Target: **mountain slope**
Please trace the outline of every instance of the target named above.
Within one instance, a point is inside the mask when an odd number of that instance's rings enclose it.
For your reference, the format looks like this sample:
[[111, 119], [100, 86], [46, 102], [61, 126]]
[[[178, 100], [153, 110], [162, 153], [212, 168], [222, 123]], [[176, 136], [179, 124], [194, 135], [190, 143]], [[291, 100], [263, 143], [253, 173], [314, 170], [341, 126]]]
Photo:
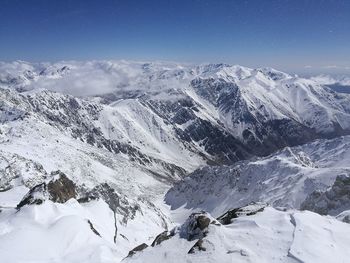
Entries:
[[[301, 206], [320, 212], [316, 208], [311, 209], [311, 205], [303, 204], [306, 198], [311, 203], [316, 197], [314, 193], [326, 191], [339, 178], [348, 178], [350, 174], [350, 137], [346, 136], [330, 140], [321, 140], [308, 144], [291, 148], [286, 148], [269, 156], [255, 160], [239, 162], [231, 166], [207, 167], [197, 170], [183, 180], [179, 181], [166, 193], [166, 200], [174, 210], [183, 206], [188, 209], [205, 210], [216, 216], [233, 206], [241, 206], [253, 201], [264, 201], [273, 205], [299, 209]], [[329, 208], [325, 207], [323, 214], [336, 214], [350, 208], [333, 202]], [[348, 192], [348, 185], [344, 183], [344, 187], [340, 190], [345, 191], [345, 199]]]
[[[318, 138], [333, 137], [350, 133], [350, 95], [338, 94], [312, 80], [289, 75], [269, 68], [255, 69], [223, 64], [191, 65], [158, 62], [150, 63], [119, 61], [92, 61], [90, 62], [61, 62], [53, 64], [33, 64], [22, 62], [2, 63], [1, 84], [19, 91], [46, 88], [75, 95], [94, 96], [93, 100], [114, 106], [116, 111], [120, 108], [122, 114], [138, 110], [153, 116], [157, 125], [166, 126], [172, 137], [177, 137], [188, 142], [185, 147], [200, 154], [207, 161], [217, 163], [227, 163], [248, 158], [252, 155], [267, 155], [282, 147], [302, 144]], [[224, 139], [227, 143], [221, 144]]]
[[[127, 256], [128, 252], [142, 243], [149, 244], [161, 233], [184, 221], [193, 210], [205, 209], [215, 217], [234, 207], [261, 200], [276, 206], [308, 209], [323, 214], [337, 215], [347, 221], [349, 176], [349, 136], [339, 137], [350, 133], [350, 96], [338, 94], [312, 80], [297, 77], [271, 69], [252, 69], [224, 64], [190, 65], [159, 62], [151, 63], [104, 61], [43, 63], [17, 62], [0, 64], [0, 240], [0, 251], [7, 261], [15, 262], [27, 259], [34, 261], [77, 262], [84, 260], [94, 262], [116, 262]], [[219, 243], [227, 235], [225, 231], [213, 236], [222, 253], [227, 253]], [[294, 212], [280, 212], [269, 208], [269, 212], [283, 218]], [[20, 257], [10, 249], [15, 243], [21, 245]], [[27, 247], [27, 236], [32, 234], [38, 240]], [[46, 243], [51, 245], [49, 252], [41, 252]], [[268, 231], [275, 231], [274, 227], [263, 221]], [[61, 245], [55, 237], [61, 235], [64, 240]], [[254, 222], [247, 227], [254, 233]], [[321, 226], [325, 225], [323, 218], [318, 220]], [[70, 229], [65, 237], [63, 229]], [[308, 227], [307, 217], [302, 219]], [[246, 251], [253, 244], [247, 244]]]
[[[145, 248], [142, 252], [138, 252], [125, 260], [127, 262], [291, 262], [346, 262], [349, 256], [346, 245], [349, 240], [350, 226], [333, 218], [324, 217], [310, 212], [288, 211], [279, 211], [267, 206], [263, 211], [253, 215], [243, 216], [234, 219], [228, 225], [221, 224], [207, 214], [194, 214], [180, 227], [176, 230], [174, 236], [153, 247]], [[206, 217], [211, 223], [201, 230], [198, 224], [200, 215], [202, 223]], [[194, 232], [198, 235], [190, 238], [185, 234]]]

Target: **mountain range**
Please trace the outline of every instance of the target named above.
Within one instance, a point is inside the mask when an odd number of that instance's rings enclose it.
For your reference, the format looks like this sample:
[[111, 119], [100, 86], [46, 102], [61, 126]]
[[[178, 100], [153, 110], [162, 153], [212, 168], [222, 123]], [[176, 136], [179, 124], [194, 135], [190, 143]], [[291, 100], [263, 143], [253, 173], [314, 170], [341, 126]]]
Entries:
[[[336, 251], [340, 263], [349, 258], [345, 248], [348, 238], [350, 217], [350, 94], [337, 92], [318, 77], [304, 78], [268, 68], [253, 69], [236, 65], [218, 64], [198, 65], [160, 62], [106, 61], [40, 63], [16, 62], [0, 62], [0, 254], [5, 262], [117, 262], [127, 257], [126, 261], [147, 262], [171, 262], [180, 258], [184, 262], [257, 262], [258, 257], [263, 262], [329, 262]], [[316, 238], [322, 239], [322, 246], [302, 246], [303, 242], [310, 242]], [[280, 233], [283, 241], [278, 250], [274, 233]], [[220, 217], [229, 211], [235, 215], [225, 221]], [[247, 209], [252, 212], [234, 214]]]

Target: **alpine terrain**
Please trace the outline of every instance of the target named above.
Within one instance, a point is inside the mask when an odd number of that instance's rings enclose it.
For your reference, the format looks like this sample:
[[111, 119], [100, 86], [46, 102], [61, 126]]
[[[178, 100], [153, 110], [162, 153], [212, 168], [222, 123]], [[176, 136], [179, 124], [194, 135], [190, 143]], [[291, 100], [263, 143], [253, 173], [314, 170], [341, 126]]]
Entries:
[[253, 69], [236, 65], [220, 64], [192, 64], [165, 62], [103, 61], [41, 63], [15, 62], [0, 62], [0, 262], [96, 263], [103, 262], [306, 262], [350, 262], [350, 93], [336, 90], [335, 85], [347, 86], [347, 80], [331, 80], [326, 76], [304, 78], [268, 68]]

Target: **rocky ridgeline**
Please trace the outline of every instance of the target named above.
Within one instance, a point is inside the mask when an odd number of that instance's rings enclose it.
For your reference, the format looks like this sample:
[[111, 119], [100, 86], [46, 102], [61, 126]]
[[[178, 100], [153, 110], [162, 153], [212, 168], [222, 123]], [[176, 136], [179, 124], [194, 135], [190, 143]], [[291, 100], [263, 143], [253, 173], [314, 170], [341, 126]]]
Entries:
[[[28, 89], [35, 89], [35, 84], [55, 79], [52, 85], [65, 83], [67, 77], [71, 78], [72, 86], [75, 86], [74, 76], [89, 69], [97, 78], [119, 76], [108, 94], [97, 94], [92, 100], [65, 95], [45, 90], [24, 96], [12, 95], [2, 89], [0, 96], [5, 102], [0, 104], [0, 110], [12, 114], [0, 114], [0, 120], [11, 120], [23, 118], [32, 111], [49, 121], [51, 125], [68, 132], [73, 137], [98, 147], [103, 147], [114, 153], [125, 153], [139, 162], [155, 161], [132, 145], [104, 137], [96, 122], [105, 106], [120, 100], [130, 100], [139, 102], [156, 117], [161, 119], [180, 140], [179, 144], [201, 155], [208, 164], [227, 164], [256, 155], [267, 155], [283, 147], [303, 144], [318, 138], [326, 138], [349, 134], [350, 110], [349, 106], [350, 96], [336, 93], [310, 80], [291, 76], [273, 69], [251, 69], [235, 65], [213, 64], [194, 66], [171, 64], [96, 61], [86, 63], [60, 63], [45, 66], [22, 62], [29, 70], [14, 72], [8, 76], [0, 78], [0, 84], [16, 93]], [[135, 73], [127, 83], [118, 83], [118, 79], [124, 79], [119, 70], [113, 71], [121, 67]], [[155, 130], [159, 124], [152, 121], [146, 125]], [[9, 100], [16, 103], [8, 104]]]
[[[180, 238], [185, 239], [190, 242], [196, 240], [195, 244], [192, 246], [188, 252], [188, 254], [192, 254], [197, 253], [201, 251], [206, 251], [206, 245], [212, 244], [206, 238], [209, 232], [209, 226], [217, 227], [221, 227], [223, 225], [229, 225], [236, 218], [244, 216], [250, 216], [263, 211], [267, 205], [267, 203], [252, 203], [246, 206], [232, 209], [220, 216], [216, 219], [209, 214], [205, 212], [200, 212], [192, 213], [184, 223], [184, 224], [169, 231], [165, 231], [159, 234], [154, 240], [151, 245], [151, 248], [161, 244], [163, 242], [172, 238], [177, 234]], [[130, 257], [143, 250], [149, 247], [147, 244], [143, 243], [135, 248], [129, 252], [128, 257]]]
[[26, 205], [38, 205], [47, 200], [58, 203], [64, 203], [72, 198], [76, 199], [80, 203], [86, 203], [94, 200], [101, 199], [105, 201], [113, 212], [123, 215], [123, 222], [126, 223], [129, 219], [133, 219], [137, 210], [141, 208], [136, 204], [132, 205], [123, 197], [115, 191], [112, 187], [105, 183], [97, 185], [91, 189], [86, 189], [83, 185], [78, 185], [68, 178], [66, 174], [58, 170], [50, 173], [50, 180], [36, 185], [30, 189], [17, 206], [17, 210]]

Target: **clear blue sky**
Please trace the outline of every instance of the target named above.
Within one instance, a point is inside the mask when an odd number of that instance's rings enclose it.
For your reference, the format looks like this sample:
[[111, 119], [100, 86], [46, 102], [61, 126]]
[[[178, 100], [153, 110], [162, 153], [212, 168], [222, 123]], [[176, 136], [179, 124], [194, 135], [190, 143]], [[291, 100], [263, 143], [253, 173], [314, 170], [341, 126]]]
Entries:
[[350, 72], [350, 0], [182, 0], [145, 0], [141, 1], [125, 0], [102, 0], [98, 1], [80, 0], [0, 0], [0, 60], [20, 60], [39, 61], [106, 59], [164, 60], [191, 62], [222, 62], [253, 66], [270, 66], [289, 71], [301, 71]]

